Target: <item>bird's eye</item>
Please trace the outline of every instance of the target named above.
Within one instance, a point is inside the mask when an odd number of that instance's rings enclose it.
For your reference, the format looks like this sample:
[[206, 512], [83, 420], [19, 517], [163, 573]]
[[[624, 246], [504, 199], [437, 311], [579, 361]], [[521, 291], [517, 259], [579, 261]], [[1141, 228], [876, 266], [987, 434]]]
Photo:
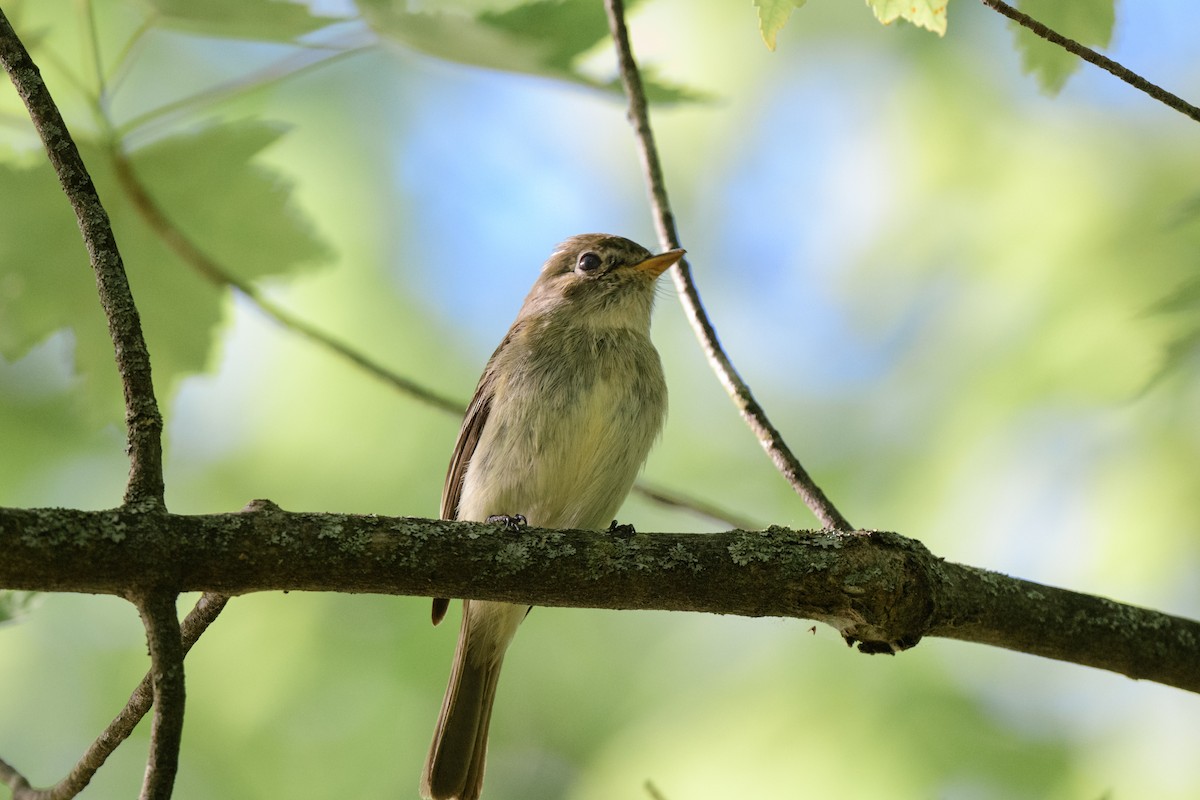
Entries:
[[596, 270], [602, 266], [602, 260], [595, 252], [585, 252], [578, 258], [578, 269], [584, 272], [591, 272]]

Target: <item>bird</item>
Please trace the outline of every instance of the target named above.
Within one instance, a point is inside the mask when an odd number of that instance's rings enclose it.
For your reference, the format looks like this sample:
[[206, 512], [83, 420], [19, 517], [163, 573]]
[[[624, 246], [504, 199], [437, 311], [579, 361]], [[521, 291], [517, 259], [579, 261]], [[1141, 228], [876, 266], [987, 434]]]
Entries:
[[[610, 527], [663, 426], [667, 409], [667, 388], [660, 358], [649, 336], [657, 278], [685, 255], [681, 248], [657, 254], [621, 236], [594, 233], [574, 236], [559, 244], [542, 267], [513, 324], [488, 361], [471, 400], [453, 450], [442, 493], [441, 519], [497, 522], [508, 529], [526, 525], [547, 528], [604, 530]], [[449, 679], [420, 784], [420, 795], [428, 800], [477, 800], [482, 792], [489, 725], [501, 666], [507, 649], [531, 606], [464, 598], [461, 624]], [[433, 620], [436, 625], [447, 611], [449, 599], [433, 600]]]

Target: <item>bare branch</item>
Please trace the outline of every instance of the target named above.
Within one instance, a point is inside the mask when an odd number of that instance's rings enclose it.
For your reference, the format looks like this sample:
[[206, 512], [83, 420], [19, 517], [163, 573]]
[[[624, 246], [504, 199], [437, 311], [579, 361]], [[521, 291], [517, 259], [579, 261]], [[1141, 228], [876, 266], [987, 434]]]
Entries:
[[164, 505], [161, 435], [163, 424], [154, 394], [149, 357], [139, 318], [110, 222], [75, 144], [37, 68], [4, 13], [0, 9], [0, 60], [25, 104], [50, 161], [73, 208], [95, 273], [100, 300], [105, 313], [124, 392], [130, 472], [124, 499], [125, 503], [160, 508]]
[[[77, 785], [82, 789], [117, 747], [129, 737], [139, 722], [152, 707], [153, 699], [152, 672], [148, 672], [131, 694], [125, 707], [96, 739], [70, 773], [60, 784]], [[204, 593], [180, 625], [183, 653], [186, 654], [222, 611], [229, 598], [215, 593]]]
[[[41, 789], [33, 788], [19, 772], [0, 759], [0, 783], [6, 783], [13, 792], [13, 800], [67, 800], [76, 796], [88, 785], [95, 774], [117, 747], [126, 740], [153, 705], [152, 673], [148, 672], [132, 693], [126, 705], [90, 746], [69, 774], [52, 787]], [[207, 593], [202, 595], [180, 626], [183, 651], [185, 655], [222, 611], [229, 598], [215, 593]]]
[[0, 782], [7, 786], [11, 790], [14, 800], [50, 800], [50, 795], [38, 795], [34, 793], [38, 790], [32, 790], [26, 778], [18, 771], [4, 760], [0, 758]]
[[1200, 108], [1150, 82], [1117, 62], [1051, 29], [1039, 21], [999, 0], [980, 0], [983, 4], [1029, 30], [1036, 35], [1109, 72], [1114, 76], [1162, 103], [1200, 123]]
[[940, 560], [916, 541], [885, 532], [804, 532], [775, 527], [759, 532], [612, 535], [604, 532], [531, 530], [504, 534], [488, 524], [354, 515], [289, 513], [262, 503], [257, 509], [236, 514], [193, 516], [139, 514], [124, 510], [91, 512], [61, 509], [0, 509], [0, 584], [18, 589], [123, 594], [130, 586], [151, 585], [234, 594], [258, 591], [330, 591], [477, 598], [536, 605], [621, 609], [654, 609], [813, 619], [829, 624], [867, 652], [894, 652], [911, 646], [925, 635], [955, 638], [1091, 666], [1200, 693], [1200, 623]]
[[743, 530], [760, 530], [766, 527], [764, 524], [698, 499], [683, 494], [669, 488], [650, 484], [643, 480], [634, 485], [634, 491], [652, 502], [670, 508], [688, 511], [702, 518]]
[[154, 706], [149, 753], [140, 800], [170, 800], [178, 767], [184, 716], [185, 697], [184, 652], [175, 605], [177, 594], [169, 589], [154, 589], [134, 592], [131, 597], [137, 607], [146, 631], [151, 661], [151, 681], [153, 689]]
[[[836, 507], [829, 501], [791, 451], [725, 353], [704, 308], [693, 279], [688, 261], [684, 258], [671, 270], [684, 310], [713, 370], [767, 454], [820, 522], [830, 529], [848, 531], [853, 527]], [[670, 206], [650, 122], [646, 97], [625, 24], [623, 0], [606, 0], [610, 29], [616, 46], [620, 75], [629, 103], [628, 116], [634, 130], [649, 192], [652, 210], [661, 245], [665, 250], [681, 247]]]

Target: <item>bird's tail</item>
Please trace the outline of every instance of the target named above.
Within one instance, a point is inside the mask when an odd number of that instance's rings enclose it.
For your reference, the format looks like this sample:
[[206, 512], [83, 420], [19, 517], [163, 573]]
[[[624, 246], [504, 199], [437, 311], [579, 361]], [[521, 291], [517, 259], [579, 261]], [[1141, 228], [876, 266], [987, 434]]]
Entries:
[[448, 685], [421, 780], [421, 796], [434, 800], [477, 800], [481, 793], [486, 757], [488, 731], [498, 679], [505, 651], [526, 611], [526, 607], [502, 603], [464, 600], [463, 618]]

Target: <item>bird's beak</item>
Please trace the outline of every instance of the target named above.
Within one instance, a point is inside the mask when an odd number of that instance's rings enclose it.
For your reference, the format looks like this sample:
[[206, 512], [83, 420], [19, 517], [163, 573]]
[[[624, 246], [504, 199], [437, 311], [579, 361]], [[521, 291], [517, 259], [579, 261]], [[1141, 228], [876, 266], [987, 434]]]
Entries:
[[680, 260], [686, 251], [682, 249], [675, 249], [649, 258], [633, 266], [634, 270], [648, 275], [652, 278], [656, 278]]

